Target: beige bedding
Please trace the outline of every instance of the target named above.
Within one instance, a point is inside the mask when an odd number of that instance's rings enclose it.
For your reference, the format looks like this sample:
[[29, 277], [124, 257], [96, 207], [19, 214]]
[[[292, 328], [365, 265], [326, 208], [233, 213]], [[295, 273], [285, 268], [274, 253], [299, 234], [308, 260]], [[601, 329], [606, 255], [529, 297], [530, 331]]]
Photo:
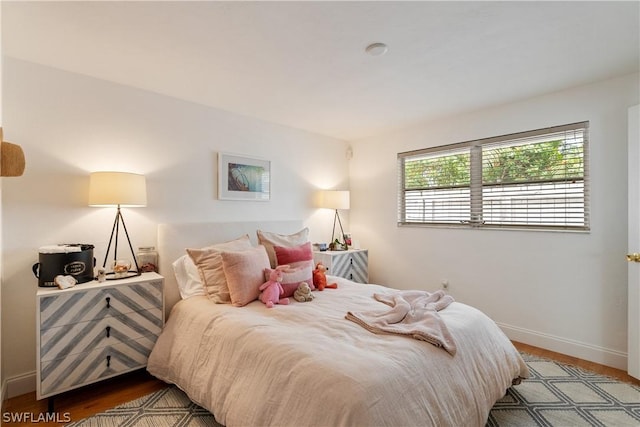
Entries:
[[390, 292], [388, 288], [375, 285], [364, 285], [333, 277], [340, 287], [315, 293], [314, 301], [267, 308], [258, 300], [242, 308], [211, 303], [206, 297], [193, 297], [176, 304], [149, 358], [148, 369], [151, 374], [184, 390], [192, 400], [212, 412], [218, 422], [227, 426], [484, 426], [490, 409], [516, 378], [528, 376], [527, 367], [513, 346], [492, 320], [474, 308], [455, 302], [439, 313], [457, 344], [456, 356], [426, 342], [403, 336], [375, 334], [344, 318], [348, 311], [364, 311], [379, 308], [381, 303], [373, 299], [373, 293]]

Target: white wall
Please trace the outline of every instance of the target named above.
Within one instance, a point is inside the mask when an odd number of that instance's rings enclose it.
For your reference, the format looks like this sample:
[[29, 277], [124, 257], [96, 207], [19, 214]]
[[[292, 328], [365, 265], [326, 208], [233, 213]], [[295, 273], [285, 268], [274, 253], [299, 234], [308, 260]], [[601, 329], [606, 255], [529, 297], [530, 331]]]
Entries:
[[[627, 136], [627, 108], [639, 101], [639, 75], [633, 75], [535, 98], [521, 102], [436, 121], [393, 133], [352, 143], [354, 150], [350, 173], [352, 195], [351, 230], [370, 254], [370, 275], [373, 281], [402, 288], [437, 289], [444, 279], [450, 281], [450, 293], [458, 300], [478, 307], [499, 323], [511, 338], [619, 368], [626, 368], [627, 334], [626, 238], [627, 210], [626, 148]], [[578, 233], [397, 227], [397, 185], [396, 154], [400, 152], [576, 122], [590, 120], [591, 186], [591, 233]]]
[[[34, 387], [35, 353], [35, 296], [37, 282], [30, 269], [38, 259], [38, 248], [47, 244], [69, 242], [94, 243], [98, 264], [102, 263], [115, 213], [112, 209], [87, 207], [88, 172], [100, 170], [121, 170], [141, 173], [147, 176], [148, 207], [136, 209], [122, 209], [134, 246], [154, 245], [156, 241], [156, 224], [167, 222], [187, 222], [298, 219], [310, 226], [312, 240], [326, 241], [331, 230], [333, 212], [313, 209], [313, 191], [318, 188], [348, 188], [346, 146], [345, 142], [232, 114], [167, 97], [4, 57], [4, 120], [7, 139], [19, 142], [25, 152], [28, 167], [20, 179], [4, 181], [2, 199], [4, 244], [2, 258], [5, 266], [2, 278], [2, 305], [5, 375], [11, 379], [9, 394], [15, 395]], [[216, 199], [217, 171], [216, 154], [219, 150], [271, 159], [272, 175], [272, 198], [270, 202], [220, 201]]]

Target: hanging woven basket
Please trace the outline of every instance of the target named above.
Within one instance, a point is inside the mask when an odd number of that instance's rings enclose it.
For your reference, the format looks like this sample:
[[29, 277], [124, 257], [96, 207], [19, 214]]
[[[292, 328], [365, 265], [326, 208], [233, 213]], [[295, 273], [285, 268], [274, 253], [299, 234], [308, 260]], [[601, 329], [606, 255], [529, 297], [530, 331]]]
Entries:
[[25, 159], [23, 150], [19, 145], [4, 141], [3, 140], [2, 128], [0, 126], [0, 177], [13, 177], [20, 176], [24, 173], [25, 165]]

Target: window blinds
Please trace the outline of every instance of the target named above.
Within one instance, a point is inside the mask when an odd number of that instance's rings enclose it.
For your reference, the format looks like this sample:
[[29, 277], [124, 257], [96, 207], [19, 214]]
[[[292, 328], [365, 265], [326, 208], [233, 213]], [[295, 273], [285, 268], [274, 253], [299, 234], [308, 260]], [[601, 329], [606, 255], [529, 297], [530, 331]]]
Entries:
[[573, 124], [398, 154], [399, 188], [398, 224], [441, 224], [480, 227], [513, 227], [589, 230], [588, 121]]

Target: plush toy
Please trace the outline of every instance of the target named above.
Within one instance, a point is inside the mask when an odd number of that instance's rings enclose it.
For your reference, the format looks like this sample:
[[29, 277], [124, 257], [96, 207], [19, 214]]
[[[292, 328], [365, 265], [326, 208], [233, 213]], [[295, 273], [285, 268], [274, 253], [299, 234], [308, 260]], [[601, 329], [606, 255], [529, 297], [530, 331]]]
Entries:
[[260, 299], [268, 308], [272, 308], [276, 304], [282, 304], [284, 305], [289, 304], [289, 298], [279, 298], [284, 292], [281, 283], [283, 276], [283, 271], [285, 268], [278, 267], [270, 272], [269, 280], [262, 284], [259, 288], [261, 292]]
[[326, 267], [321, 263], [317, 263], [314, 271], [313, 272], [313, 282], [315, 287], [320, 291], [322, 291], [326, 288], [330, 288], [337, 289], [337, 283], [327, 284], [326, 271]]
[[295, 292], [293, 296], [296, 301], [301, 302], [305, 302], [313, 300], [314, 296], [311, 291], [310, 285], [306, 282], [301, 282]]

